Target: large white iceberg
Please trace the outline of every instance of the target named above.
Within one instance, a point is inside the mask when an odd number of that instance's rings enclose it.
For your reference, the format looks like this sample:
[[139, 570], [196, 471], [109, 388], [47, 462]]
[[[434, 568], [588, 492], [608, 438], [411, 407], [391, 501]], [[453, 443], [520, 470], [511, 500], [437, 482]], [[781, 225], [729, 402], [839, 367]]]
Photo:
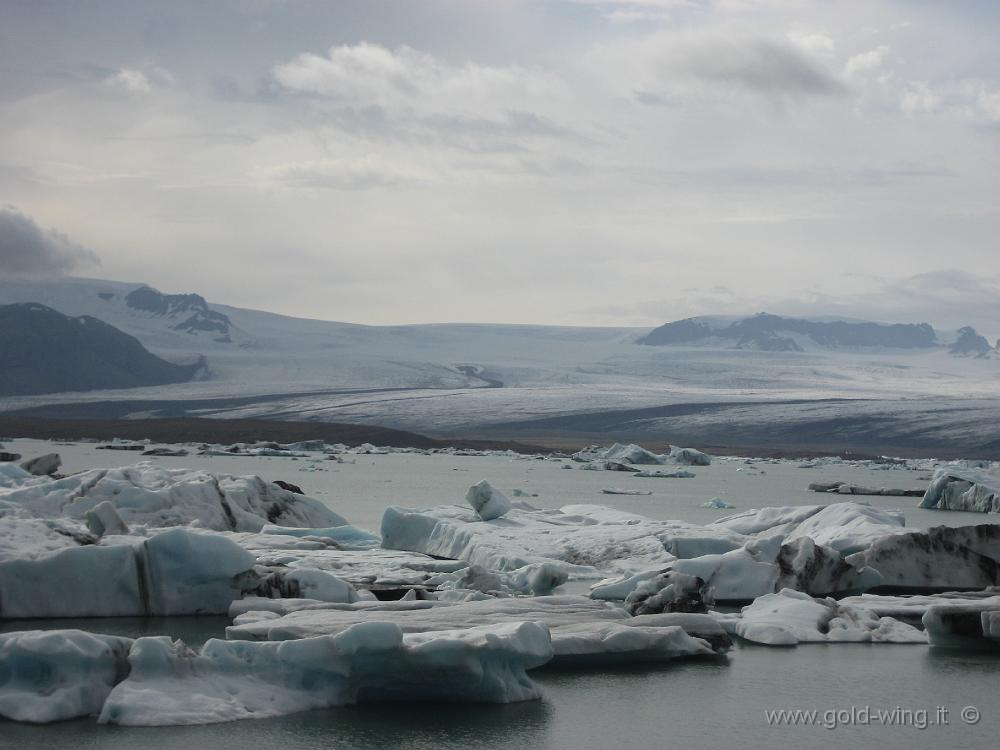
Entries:
[[745, 535], [766, 536], [780, 535], [786, 542], [809, 536], [817, 544], [831, 548], [844, 555], [864, 549], [877, 540], [890, 535], [906, 533], [904, 516], [898, 512], [879, 509], [862, 503], [846, 502], [827, 505], [776, 507], [749, 510], [714, 521], [707, 528], [722, 528]]
[[967, 467], [958, 464], [937, 468], [920, 504], [922, 508], [984, 512], [1000, 512], [1000, 469], [986, 470]]
[[[225, 613], [233, 599], [241, 598], [244, 587], [241, 577], [252, 572], [256, 557], [224, 535], [175, 528], [141, 539], [118, 537], [113, 545], [90, 544], [70, 547], [32, 556], [24, 555], [0, 561], [0, 618], [220, 614]], [[0, 519], [0, 528], [6, 527], [5, 519]]]
[[138, 639], [129, 654], [130, 673], [107, 697], [99, 718], [102, 723], [141, 725], [201, 724], [249, 718], [265, 718], [311, 709], [362, 702], [389, 700], [512, 702], [539, 698], [540, 690], [525, 671], [548, 662], [553, 653], [547, 628], [534, 622], [520, 622], [427, 633], [404, 633], [397, 625], [387, 622], [368, 622], [349, 627], [336, 634], [274, 643], [210, 640], [197, 653], [166, 637]]
[[875, 541], [866, 549], [846, 557], [846, 562], [857, 567], [869, 567], [878, 571], [884, 579], [880, 585], [904, 590], [909, 589], [923, 592], [962, 589], [977, 590], [1000, 584], [1000, 525], [982, 524], [962, 527], [938, 527], [889, 536]]

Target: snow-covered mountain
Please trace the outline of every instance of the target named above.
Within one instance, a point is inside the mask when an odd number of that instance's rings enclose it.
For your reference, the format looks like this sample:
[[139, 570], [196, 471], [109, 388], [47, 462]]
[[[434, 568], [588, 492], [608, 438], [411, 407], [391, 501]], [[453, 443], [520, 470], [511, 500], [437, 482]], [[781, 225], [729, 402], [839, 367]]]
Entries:
[[997, 352], [974, 328], [967, 326], [954, 333], [937, 331], [928, 324], [887, 324], [864, 321], [830, 320], [795, 318], [761, 313], [754, 316], [732, 320], [707, 317], [695, 317], [667, 323], [637, 339], [637, 343], [653, 346], [682, 345], [700, 345], [777, 352], [800, 352], [815, 349], [855, 351], [902, 351], [925, 350], [946, 347], [951, 354], [986, 356]]
[[1, 400], [0, 411], [79, 402], [116, 402], [108, 416], [163, 415], [169, 403], [173, 413], [236, 417], [268, 417], [371, 423], [432, 434], [586, 412], [604, 412], [688, 404], [867, 399], [872, 403], [910, 399], [929, 404], [932, 399], [996, 399], [1000, 392], [1000, 357], [973, 329], [944, 333], [924, 324], [885, 325], [861, 321], [807, 320], [761, 315], [745, 318], [692, 318], [655, 329], [454, 324], [440, 325], [371, 326], [296, 318], [215, 304], [195, 294], [162, 294], [146, 284], [67, 278], [48, 280], [0, 280], [0, 303], [38, 302], [70, 315], [92, 315], [138, 338], [150, 351], [174, 363], [189, 363], [202, 354], [208, 359], [208, 378], [194, 382], [137, 389]]

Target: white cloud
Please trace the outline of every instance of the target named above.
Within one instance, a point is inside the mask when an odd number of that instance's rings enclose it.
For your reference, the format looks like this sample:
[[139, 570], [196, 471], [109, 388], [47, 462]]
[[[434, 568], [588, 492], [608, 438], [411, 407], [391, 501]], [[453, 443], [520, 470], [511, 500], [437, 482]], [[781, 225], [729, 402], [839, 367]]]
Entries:
[[360, 158], [350, 159], [324, 159], [280, 164], [258, 170], [258, 176], [266, 185], [299, 188], [348, 190], [365, 190], [375, 188], [383, 188], [429, 182], [434, 177], [429, 171], [394, 161], [378, 155], [370, 154]]
[[886, 45], [880, 45], [871, 50], [851, 56], [847, 61], [844, 71], [845, 76], [852, 78], [864, 76], [872, 73], [882, 67], [891, 49]]
[[152, 93], [155, 89], [173, 85], [175, 81], [173, 75], [163, 67], [151, 66], [144, 69], [136, 67], [122, 67], [104, 77], [103, 84], [106, 88], [117, 93], [129, 96], [135, 95], [140, 96]]
[[122, 68], [106, 79], [106, 83], [110, 86], [118, 89], [127, 93], [138, 94], [148, 93], [152, 91], [153, 85], [149, 78], [140, 70], [128, 68]]
[[1000, 122], [1000, 90], [988, 90], [985, 88], [981, 88], [976, 97], [976, 106], [981, 116], [992, 122]]
[[901, 96], [900, 105], [903, 112], [907, 114], [926, 113], [933, 112], [938, 109], [942, 101], [940, 96], [932, 89], [927, 81], [912, 81], [906, 85]]
[[806, 53], [827, 58], [831, 57], [835, 51], [835, 41], [830, 37], [820, 33], [809, 33], [798, 29], [794, 29], [787, 32], [786, 36], [791, 42], [805, 51]]
[[497, 66], [472, 63], [452, 64], [425, 52], [406, 46], [390, 49], [375, 43], [333, 46], [325, 57], [306, 52], [287, 62], [275, 65], [271, 71], [275, 80], [290, 91], [318, 95], [340, 100], [427, 109], [505, 109], [512, 103], [532, 99], [541, 100], [558, 92], [561, 86], [557, 77], [549, 72], [513, 65]]

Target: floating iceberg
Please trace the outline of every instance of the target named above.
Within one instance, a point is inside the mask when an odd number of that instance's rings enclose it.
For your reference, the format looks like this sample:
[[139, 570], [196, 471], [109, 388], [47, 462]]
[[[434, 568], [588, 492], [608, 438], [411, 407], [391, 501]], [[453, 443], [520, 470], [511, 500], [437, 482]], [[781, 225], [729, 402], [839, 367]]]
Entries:
[[1000, 648], [1000, 604], [991, 603], [939, 604], [929, 607], [922, 617], [922, 622], [931, 645], [978, 650]]
[[505, 703], [539, 698], [540, 690], [525, 672], [550, 660], [553, 651], [546, 627], [529, 621], [454, 630], [406, 634], [391, 622], [369, 622], [351, 626], [336, 634], [275, 643], [210, 640], [197, 653], [166, 637], [138, 639], [129, 654], [130, 673], [108, 695], [99, 722], [138, 726], [201, 724], [251, 718], [265, 718], [311, 709], [362, 702], [410, 700], [425, 701], [439, 700]]
[[127, 655], [133, 641], [127, 638], [92, 634], [77, 630], [57, 630], [53, 631], [29, 631], [0, 634], [0, 717], [24, 722], [43, 723], [69, 719], [99, 713], [112, 689], [128, 672]]
[[816, 599], [804, 593], [786, 589], [762, 596], [741, 610], [740, 615], [716, 615], [721, 623], [733, 634], [750, 641], [772, 646], [792, 646], [801, 643], [824, 642], [925, 643], [927, 639], [924, 633], [912, 626], [889, 617], [880, 617], [871, 611], [845, 606], [832, 599]]
[[857, 567], [866, 566], [876, 569], [883, 578], [881, 585], [899, 589], [911, 589], [922, 592], [945, 591], [960, 589], [977, 590], [1000, 584], [1000, 525], [982, 525], [960, 527], [935, 527], [925, 530], [893, 535], [875, 541], [867, 549], [846, 557], [846, 562]]
[[[223, 614], [233, 600], [241, 597], [245, 585], [242, 578], [252, 572], [256, 557], [224, 535], [176, 528], [143, 539], [116, 537], [113, 545], [70, 546], [41, 554], [21, 555], [0, 562], [0, 618]], [[28, 519], [17, 521], [18, 529], [38, 521]], [[0, 529], [10, 526], [10, 519], [0, 519]]]
[[[340, 633], [360, 623], [392, 622], [406, 633], [425, 633], [496, 624], [529, 621], [544, 624], [550, 633], [554, 657], [558, 662], [598, 661], [661, 660], [687, 656], [706, 656], [715, 653], [707, 643], [686, 633], [682, 622], [633, 618], [621, 609], [579, 596], [543, 596], [539, 597], [487, 599], [462, 602], [428, 601], [363, 602], [349, 605], [298, 604], [284, 609], [281, 601], [257, 602], [271, 608], [266, 614], [253, 610], [254, 600], [236, 603], [230, 613], [236, 615], [234, 625], [227, 629], [227, 639], [286, 640]], [[275, 608], [281, 616], [273, 617]]]
[[947, 510], [957, 510], [983, 512], [1000, 512], [1000, 470], [983, 470], [955, 465], [937, 469], [919, 507]]
[[255, 476], [242, 477], [182, 469], [167, 469], [151, 463], [141, 463], [117, 469], [95, 469], [61, 479], [39, 479], [23, 481], [19, 486], [0, 490], [0, 516], [23, 515], [48, 518], [63, 517], [82, 519], [88, 511], [105, 501], [111, 503], [125, 524], [161, 527], [195, 523], [204, 528], [216, 530], [259, 531], [267, 522], [285, 525], [329, 527], [343, 525], [347, 522], [319, 501], [290, 492]]

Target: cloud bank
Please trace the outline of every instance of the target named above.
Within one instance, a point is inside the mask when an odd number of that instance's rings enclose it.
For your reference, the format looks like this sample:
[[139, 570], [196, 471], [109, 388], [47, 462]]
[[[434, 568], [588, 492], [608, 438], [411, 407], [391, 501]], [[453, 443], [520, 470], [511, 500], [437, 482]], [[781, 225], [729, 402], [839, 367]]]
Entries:
[[51, 230], [42, 230], [33, 219], [10, 206], [0, 208], [0, 270], [13, 275], [62, 275], [78, 269], [101, 264], [99, 258], [90, 250], [72, 241], [64, 234]]

